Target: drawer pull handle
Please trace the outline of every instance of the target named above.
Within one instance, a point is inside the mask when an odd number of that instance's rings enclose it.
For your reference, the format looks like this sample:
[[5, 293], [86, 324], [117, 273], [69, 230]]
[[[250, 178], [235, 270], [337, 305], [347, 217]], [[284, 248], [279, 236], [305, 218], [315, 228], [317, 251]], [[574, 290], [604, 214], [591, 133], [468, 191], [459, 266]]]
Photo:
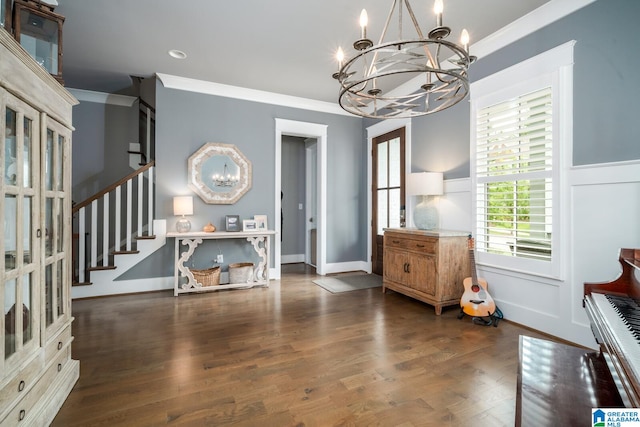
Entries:
[[24, 380], [21, 380], [18, 387], [18, 391], [21, 392], [24, 390], [26, 384]]
[[419, 248], [424, 248], [425, 246], [426, 245], [420, 244], [415, 245]]
[[400, 242], [399, 240], [392, 240], [392, 243], [397, 244], [401, 243]]
[[62, 364], [59, 363], [58, 366], [58, 371], [59, 373], [62, 369]]
[[61, 341], [59, 341], [57, 348], [59, 350], [62, 348], [63, 344], [63, 342]]
[[21, 421], [25, 418], [26, 414], [26, 412], [23, 408], [21, 411], [20, 409], [19, 416], [19, 421]]

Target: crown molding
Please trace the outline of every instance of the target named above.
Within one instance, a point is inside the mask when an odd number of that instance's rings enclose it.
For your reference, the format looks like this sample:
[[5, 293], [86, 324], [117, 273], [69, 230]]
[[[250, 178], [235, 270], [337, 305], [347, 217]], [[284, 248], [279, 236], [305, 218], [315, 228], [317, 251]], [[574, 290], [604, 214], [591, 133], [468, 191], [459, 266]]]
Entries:
[[131, 107], [138, 98], [129, 96], [114, 94], [79, 89], [69, 88], [67, 90], [72, 94], [80, 101], [120, 106]]
[[332, 103], [270, 92], [211, 82], [166, 74], [156, 73], [156, 75], [165, 88], [174, 89], [243, 100], [287, 107], [308, 110], [325, 113], [344, 115], [354, 117], [353, 115], [345, 111], [336, 104]]
[[488, 36], [478, 42], [471, 45], [470, 49], [474, 55], [480, 58], [487, 56], [508, 45], [520, 39], [537, 31], [550, 24], [563, 18], [588, 5], [595, 2], [597, 0], [552, 0]]

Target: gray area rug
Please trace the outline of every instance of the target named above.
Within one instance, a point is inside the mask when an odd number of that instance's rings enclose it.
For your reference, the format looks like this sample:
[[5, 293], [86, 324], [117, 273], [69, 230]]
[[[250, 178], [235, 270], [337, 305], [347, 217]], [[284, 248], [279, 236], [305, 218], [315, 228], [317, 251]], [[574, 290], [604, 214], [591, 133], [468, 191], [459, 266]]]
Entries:
[[374, 274], [353, 274], [355, 275], [350, 275], [326, 277], [314, 280], [313, 283], [332, 293], [338, 293], [371, 288], [382, 286], [382, 277]]

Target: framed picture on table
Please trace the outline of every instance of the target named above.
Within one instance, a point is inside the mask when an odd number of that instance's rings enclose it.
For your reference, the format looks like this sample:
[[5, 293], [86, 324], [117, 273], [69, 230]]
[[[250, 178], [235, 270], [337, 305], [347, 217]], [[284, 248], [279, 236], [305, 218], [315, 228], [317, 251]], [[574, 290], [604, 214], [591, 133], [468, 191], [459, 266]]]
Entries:
[[243, 220], [243, 231], [257, 231], [257, 224], [255, 220]]
[[254, 219], [256, 222], [257, 226], [257, 230], [262, 231], [264, 231], [268, 229], [267, 215], [254, 215]]
[[226, 231], [231, 232], [237, 232], [241, 231], [240, 224], [239, 216], [237, 215], [226, 215], [225, 219]]

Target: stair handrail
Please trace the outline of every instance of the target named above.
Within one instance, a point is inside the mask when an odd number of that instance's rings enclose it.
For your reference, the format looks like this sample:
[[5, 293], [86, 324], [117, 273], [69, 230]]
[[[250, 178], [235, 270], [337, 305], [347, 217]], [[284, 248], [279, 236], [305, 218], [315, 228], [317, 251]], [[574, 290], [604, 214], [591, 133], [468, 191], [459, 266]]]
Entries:
[[80, 209], [89, 205], [94, 201], [99, 199], [108, 193], [109, 193], [125, 183], [143, 173], [155, 165], [155, 161], [151, 161], [142, 167], [132, 172], [126, 176], [120, 179], [92, 196], [81, 202], [74, 204], [72, 210], [73, 214], [77, 213]]

